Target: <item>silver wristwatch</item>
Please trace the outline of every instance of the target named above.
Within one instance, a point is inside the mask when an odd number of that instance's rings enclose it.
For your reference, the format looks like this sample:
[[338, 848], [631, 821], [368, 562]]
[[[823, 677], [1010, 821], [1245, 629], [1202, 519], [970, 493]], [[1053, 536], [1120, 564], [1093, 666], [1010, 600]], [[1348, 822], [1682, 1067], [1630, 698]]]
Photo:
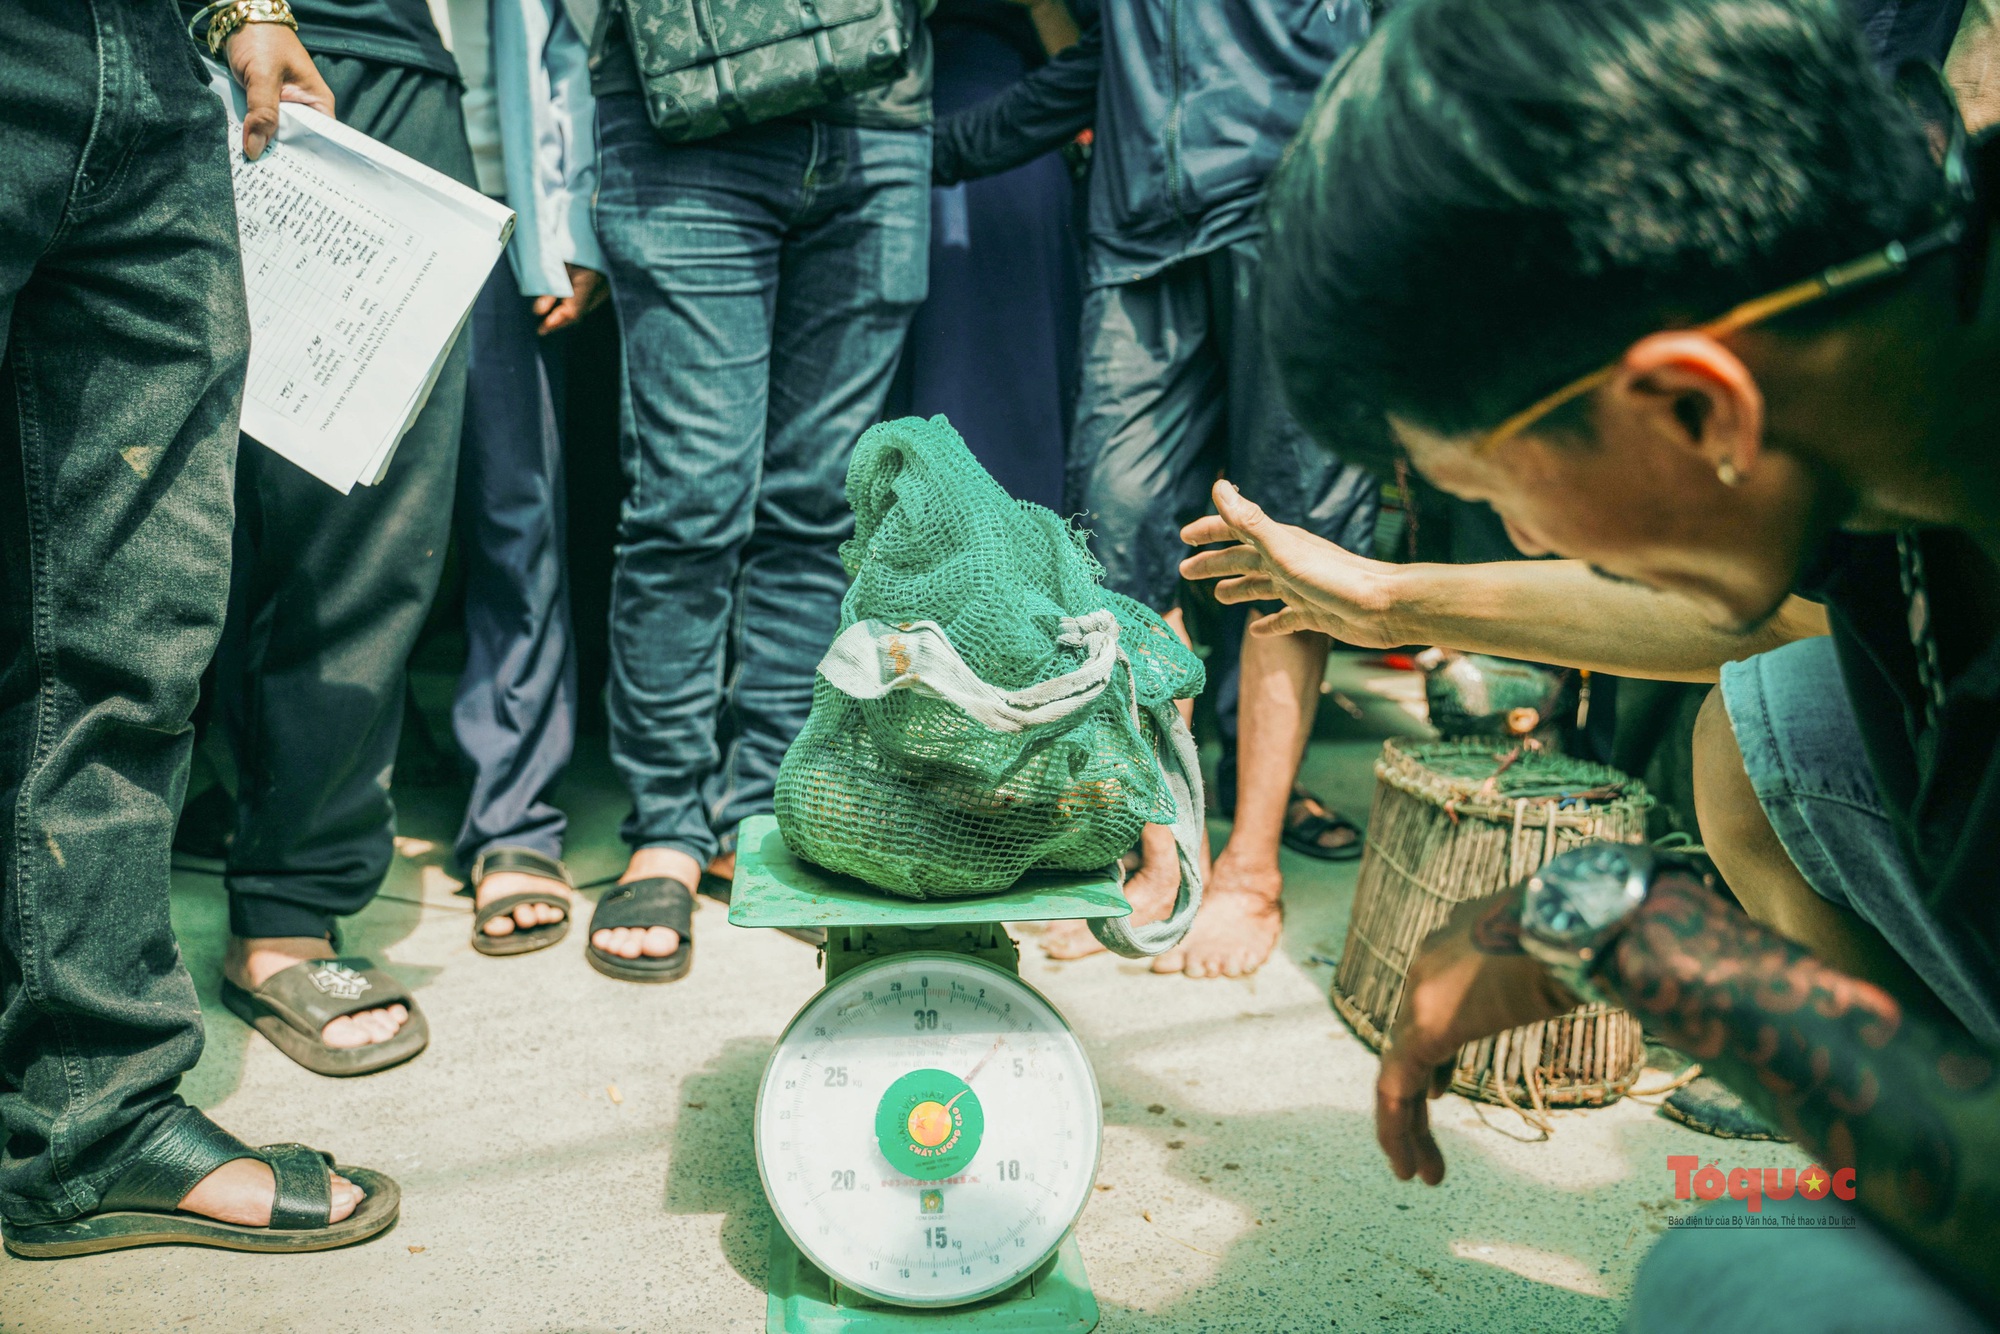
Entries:
[[1521, 921], [1521, 943], [1525, 952], [1547, 966], [1558, 982], [1585, 1003], [1618, 1004], [1596, 986], [1593, 976], [1605, 953], [1645, 901], [1659, 864], [1651, 850], [1642, 845], [1601, 842], [1576, 847], [1554, 858], [1525, 882]]

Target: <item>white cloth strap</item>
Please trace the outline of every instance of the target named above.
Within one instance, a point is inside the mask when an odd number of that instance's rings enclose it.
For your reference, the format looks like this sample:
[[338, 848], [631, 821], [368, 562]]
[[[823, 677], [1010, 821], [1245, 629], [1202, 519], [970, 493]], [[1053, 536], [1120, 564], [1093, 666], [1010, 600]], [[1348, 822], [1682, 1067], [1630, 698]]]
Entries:
[[1109, 611], [1061, 621], [1058, 643], [1087, 650], [1086, 660], [1072, 671], [1019, 690], [1000, 690], [979, 678], [951, 644], [942, 627], [933, 621], [917, 621], [901, 627], [874, 620], [858, 621], [839, 635], [817, 668], [820, 675], [842, 693], [857, 699], [879, 699], [896, 690], [909, 690], [950, 702], [994, 732], [1013, 733], [1059, 720], [1095, 701], [1107, 686], [1118, 658], [1118, 624]]

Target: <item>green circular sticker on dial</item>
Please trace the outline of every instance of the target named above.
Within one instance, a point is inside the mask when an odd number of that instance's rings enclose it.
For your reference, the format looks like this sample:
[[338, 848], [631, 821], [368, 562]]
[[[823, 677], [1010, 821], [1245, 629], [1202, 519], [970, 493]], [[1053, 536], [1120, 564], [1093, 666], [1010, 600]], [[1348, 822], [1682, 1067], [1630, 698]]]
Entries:
[[950, 1177], [962, 1172], [978, 1151], [984, 1128], [983, 1111], [977, 1095], [963, 1079], [942, 1070], [926, 1069], [911, 1072], [894, 1081], [883, 1095], [876, 1114], [876, 1132], [880, 1148], [892, 1168], [918, 1180], [934, 1181]]

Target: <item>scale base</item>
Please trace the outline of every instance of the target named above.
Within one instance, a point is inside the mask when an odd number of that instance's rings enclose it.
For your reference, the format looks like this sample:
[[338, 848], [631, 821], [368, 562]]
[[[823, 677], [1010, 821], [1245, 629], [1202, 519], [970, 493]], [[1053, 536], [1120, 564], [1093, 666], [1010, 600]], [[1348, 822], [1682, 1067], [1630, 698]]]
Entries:
[[1087, 1334], [1099, 1323], [1099, 1308], [1090, 1287], [1074, 1235], [1066, 1238], [1054, 1257], [1016, 1287], [974, 1304], [933, 1309], [915, 1309], [878, 1303], [850, 1290], [842, 1289], [800, 1254], [781, 1227], [774, 1225], [767, 1282], [767, 1334], [938, 1334], [946, 1330], [976, 1334]]

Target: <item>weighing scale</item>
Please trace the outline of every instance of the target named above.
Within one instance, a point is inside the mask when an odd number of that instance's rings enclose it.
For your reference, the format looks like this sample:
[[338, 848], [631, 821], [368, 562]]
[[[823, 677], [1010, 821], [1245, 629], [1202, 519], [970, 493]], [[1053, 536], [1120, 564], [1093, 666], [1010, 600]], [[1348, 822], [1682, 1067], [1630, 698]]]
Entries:
[[728, 920], [741, 927], [825, 927], [825, 985], [786, 1027], [764, 1071], [754, 1117], [755, 1155], [762, 1183], [780, 1226], [772, 1232], [766, 1327], [770, 1334], [940, 1334], [945, 1330], [1019, 1334], [1088, 1334], [1099, 1312], [1072, 1231], [1093, 1189], [1101, 1141], [1101, 1103], [1087, 1054], [1057, 1009], [1018, 975], [1018, 952], [1004, 922], [1124, 916], [1131, 912], [1113, 868], [1090, 874], [1032, 873], [1005, 893], [969, 898], [906, 901], [801, 861], [788, 851], [771, 816], [742, 824]]

